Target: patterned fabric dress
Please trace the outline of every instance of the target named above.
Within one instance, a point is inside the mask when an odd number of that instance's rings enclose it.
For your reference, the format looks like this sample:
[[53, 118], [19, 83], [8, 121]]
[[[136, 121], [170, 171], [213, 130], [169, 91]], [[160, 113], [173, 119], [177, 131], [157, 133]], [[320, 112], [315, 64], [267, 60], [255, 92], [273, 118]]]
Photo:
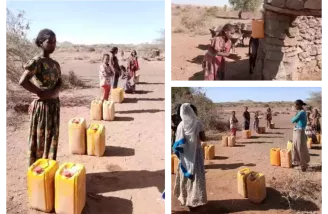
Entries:
[[[36, 99], [32, 102], [31, 107], [32, 110], [31, 115], [29, 140], [29, 166], [33, 164], [37, 160], [41, 158], [51, 159], [56, 160], [59, 134], [60, 114], [60, 102], [58, 97], [50, 99]], [[61, 72], [59, 63], [49, 58], [35, 57], [26, 64], [25, 69], [26, 70], [30, 71], [30, 75], [33, 75], [31, 82], [38, 87], [42, 89], [54, 89], [61, 78]]]
[[[174, 189], [174, 194], [178, 199], [183, 206], [193, 207], [197, 207], [203, 205], [207, 203], [207, 197], [205, 177], [204, 157], [202, 148], [201, 147], [200, 138], [198, 140], [195, 157], [194, 170], [194, 174], [193, 179], [188, 179], [190, 178], [185, 177], [179, 166], [177, 171]], [[201, 124], [201, 127], [199, 128], [200, 132], [205, 130]]]
[[231, 48], [231, 40], [228, 40], [228, 42], [224, 42], [226, 41], [220, 36], [213, 38], [209, 48], [204, 57], [203, 64], [204, 72], [205, 70], [204, 76], [204, 80], [209, 80], [213, 81], [214, 80], [219, 80], [219, 75], [223, 75], [220, 77], [221, 81], [224, 77], [223, 76], [225, 69], [225, 58], [221, 56], [217, 56], [216, 53], [219, 52], [229, 53]]
[[127, 67], [127, 68], [129, 72], [131, 77], [135, 77], [136, 73], [136, 71], [140, 70], [139, 69], [139, 65], [138, 60], [136, 57], [130, 56], [128, 60]]

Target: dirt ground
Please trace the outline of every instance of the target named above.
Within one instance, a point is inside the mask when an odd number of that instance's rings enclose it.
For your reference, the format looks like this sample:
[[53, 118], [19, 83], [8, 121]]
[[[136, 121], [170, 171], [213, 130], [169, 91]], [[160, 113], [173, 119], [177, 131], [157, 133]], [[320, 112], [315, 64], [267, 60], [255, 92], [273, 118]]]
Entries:
[[[164, 202], [159, 200], [164, 189], [165, 178], [164, 173], [164, 77], [164, 61], [148, 61], [140, 60], [140, 83], [136, 86], [137, 92], [131, 95], [126, 95], [124, 103], [115, 105], [116, 115], [115, 121], [110, 122], [100, 121], [106, 128], [106, 151], [104, 157], [97, 157], [73, 155], [68, 154], [68, 120], [74, 117], [82, 117], [87, 119], [87, 123], [90, 124], [89, 110], [91, 101], [99, 94], [98, 83], [98, 73], [99, 63], [102, 53], [91, 53], [85, 52], [73, 53], [59, 52], [53, 56], [60, 64], [64, 74], [71, 70], [94, 87], [87, 89], [65, 91], [60, 95], [61, 101], [60, 135], [57, 160], [61, 163], [69, 161], [85, 164], [87, 174], [87, 202], [83, 213], [107, 213], [137, 214], [152, 213], [164, 213]], [[7, 127], [7, 213], [42, 213], [28, 208], [26, 179], [27, 167], [27, 141], [29, 130], [29, 120], [28, 115], [16, 118], [22, 122], [19, 127]], [[148, 128], [151, 122], [152, 127]]]
[[[257, 135], [252, 131], [253, 138], [247, 140], [241, 139], [241, 131], [237, 131], [237, 143], [236, 147], [221, 147], [221, 137], [228, 133], [207, 132], [208, 143], [215, 145], [215, 160], [205, 160], [206, 178], [206, 183], [208, 202], [206, 206], [208, 213], [292, 213], [321, 213], [321, 191], [311, 192], [319, 197], [319, 205], [310, 200], [300, 200], [292, 206], [293, 210], [289, 209], [288, 203], [283, 198], [279, 190], [275, 189], [274, 184], [287, 182], [287, 178], [296, 178], [295, 182], [302, 180], [305, 182], [313, 182], [318, 183], [321, 189], [321, 168], [322, 162], [321, 145], [317, 144], [310, 150], [311, 159], [309, 168], [307, 172], [303, 173], [298, 169], [289, 169], [278, 167], [270, 166], [270, 149], [274, 147], [286, 148], [287, 141], [292, 139], [292, 131], [293, 125], [289, 122], [293, 114], [280, 114], [274, 117], [275, 129], [266, 130], [266, 134]], [[252, 203], [238, 195], [237, 190], [237, 171], [247, 166], [252, 170], [264, 173], [267, 186], [267, 197], [265, 201], [257, 205]], [[172, 195], [172, 213], [188, 213], [186, 209], [182, 207], [176, 197]], [[226, 112], [221, 112], [223, 120], [228, 120], [229, 113], [232, 109], [224, 109]], [[242, 121], [242, 109], [236, 109], [236, 115], [240, 124]], [[172, 191], [175, 183], [175, 175], [172, 175]], [[266, 122], [263, 118], [260, 121], [260, 126], [265, 126]], [[253, 109], [249, 108], [250, 112], [257, 110], [265, 112], [265, 109]], [[279, 111], [284, 111], [284, 109], [273, 109], [274, 112]], [[251, 125], [255, 116], [251, 114]]]

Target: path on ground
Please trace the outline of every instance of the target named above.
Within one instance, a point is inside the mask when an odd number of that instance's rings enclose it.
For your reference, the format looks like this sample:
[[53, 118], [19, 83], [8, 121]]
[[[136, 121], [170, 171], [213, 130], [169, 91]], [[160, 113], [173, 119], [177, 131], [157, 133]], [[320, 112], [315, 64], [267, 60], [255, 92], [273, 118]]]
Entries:
[[[92, 214], [96, 213], [103, 214], [111, 213], [124, 214], [143, 214], [164, 213], [164, 203], [158, 200], [165, 186], [164, 163], [164, 82], [164, 62], [151, 62], [141, 61], [140, 82], [136, 87], [137, 94], [126, 94], [123, 104], [115, 104], [116, 120], [111, 122], [99, 121], [106, 126], [106, 151], [104, 157], [81, 156], [68, 154], [68, 120], [74, 117], [82, 117], [87, 119], [87, 124], [91, 123], [89, 113], [91, 101], [100, 93], [98, 88], [65, 91], [61, 95], [60, 135], [57, 160], [61, 163], [69, 161], [84, 164], [87, 172], [87, 201], [83, 213]], [[7, 129], [7, 213], [42, 213], [28, 208], [27, 188], [26, 184], [27, 162], [27, 140], [29, 132], [29, 125], [28, 116], [25, 115], [18, 119], [23, 122], [17, 130]], [[83, 70], [84, 65], [80, 62], [80, 68], [74, 69], [76, 73], [97, 83], [98, 64], [89, 65], [94, 74], [91, 78], [90, 72]], [[64, 64], [62, 69], [64, 74], [70, 69], [71, 65]]]
[[[306, 177], [297, 169], [292, 169], [270, 166], [270, 149], [275, 147], [286, 148], [288, 140], [292, 139], [293, 127], [290, 122], [291, 115], [280, 115], [272, 119], [276, 125], [276, 129], [267, 129], [265, 134], [254, 136], [250, 139], [241, 139], [241, 131], [237, 132], [237, 142], [236, 147], [221, 147], [221, 141], [215, 139], [220, 139], [224, 133], [213, 135], [208, 135], [208, 144], [215, 144], [215, 160], [205, 160], [206, 178], [206, 183], [208, 202], [207, 207], [211, 212], [207, 213], [244, 213], [251, 214], [255, 213], [259, 214], [264, 212], [269, 214], [282, 213], [293, 213], [283, 201], [279, 192], [269, 186], [271, 181], [286, 181], [286, 177], [295, 176], [298, 178], [308, 179], [310, 178], [321, 183], [321, 168], [322, 164], [321, 145], [314, 145], [313, 149], [309, 149], [311, 158], [309, 171], [305, 172]], [[241, 197], [237, 192], [237, 172], [241, 169], [247, 167], [255, 171], [264, 173], [267, 186], [267, 198], [262, 204], [256, 205]], [[298, 206], [299, 211], [309, 211], [313, 213], [321, 213], [321, 206], [319, 209], [312, 201], [302, 201]], [[172, 194], [172, 213], [179, 214], [188, 213], [184, 207], [182, 207], [176, 197]], [[237, 113], [237, 118], [242, 122], [242, 112]], [[172, 193], [175, 181], [175, 175], [172, 175]], [[264, 126], [266, 120], [260, 119], [260, 126]]]

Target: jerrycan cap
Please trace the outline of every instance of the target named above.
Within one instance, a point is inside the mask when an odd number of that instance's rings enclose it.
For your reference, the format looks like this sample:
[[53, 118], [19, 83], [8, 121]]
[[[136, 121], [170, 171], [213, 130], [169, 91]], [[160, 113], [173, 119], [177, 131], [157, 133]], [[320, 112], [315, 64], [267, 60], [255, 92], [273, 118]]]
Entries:
[[72, 122], [72, 123], [79, 124], [80, 123], [80, 119], [78, 118], [74, 118]]
[[62, 173], [62, 175], [66, 177], [66, 178], [70, 178], [78, 171], [78, 167], [74, 165], [73, 167], [69, 168], [65, 168]]
[[90, 129], [94, 131], [97, 131], [99, 129], [99, 125], [97, 124], [92, 124], [91, 126], [90, 124]]
[[38, 174], [40, 174], [44, 172], [43, 168], [39, 166], [36, 166], [33, 171]]

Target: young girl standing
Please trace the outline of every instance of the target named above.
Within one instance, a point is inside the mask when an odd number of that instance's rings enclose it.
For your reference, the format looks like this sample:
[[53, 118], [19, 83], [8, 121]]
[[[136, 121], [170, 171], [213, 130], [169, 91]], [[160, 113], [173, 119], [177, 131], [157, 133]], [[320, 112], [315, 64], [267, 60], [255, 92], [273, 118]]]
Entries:
[[101, 93], [101, 99], [104, 100], [108, 100], [110, 94], [111, 84], [112, 79], [114, 75], [114, 73], [111, 66], [109, 64], [110, 57], [109, 54], [104, 54], [103, 57], [103, 61], [99, 69], [99, 74]]
[[35, 57], [24, 66], [25, 71], [21, 77], [19, 84], [25, 89], [35, 95], [36, 97], [30, 106], [31, 117], [30, 122], [30, 131], [28, 140], [29, 150], [29, 158], [28, 162], [29, 166], [39, 159], [42, 158], [56, 160], [59, 134], [60, 116], [60, 109], [59, 92], [62, 84], [60, 64], [49, 56], [52, 54], [56, 47], [56, 36], [54, 32], [48, 29], [45, 29], [40, 31], [35, 41], [36, 45], [42, 50], [42, 54]]
[[236, 137], [236, 134], [238, 121], [235, 115], [235, 111], [232, 111], [232, 116], [230, 118], [230, 124], [231, 134]]

